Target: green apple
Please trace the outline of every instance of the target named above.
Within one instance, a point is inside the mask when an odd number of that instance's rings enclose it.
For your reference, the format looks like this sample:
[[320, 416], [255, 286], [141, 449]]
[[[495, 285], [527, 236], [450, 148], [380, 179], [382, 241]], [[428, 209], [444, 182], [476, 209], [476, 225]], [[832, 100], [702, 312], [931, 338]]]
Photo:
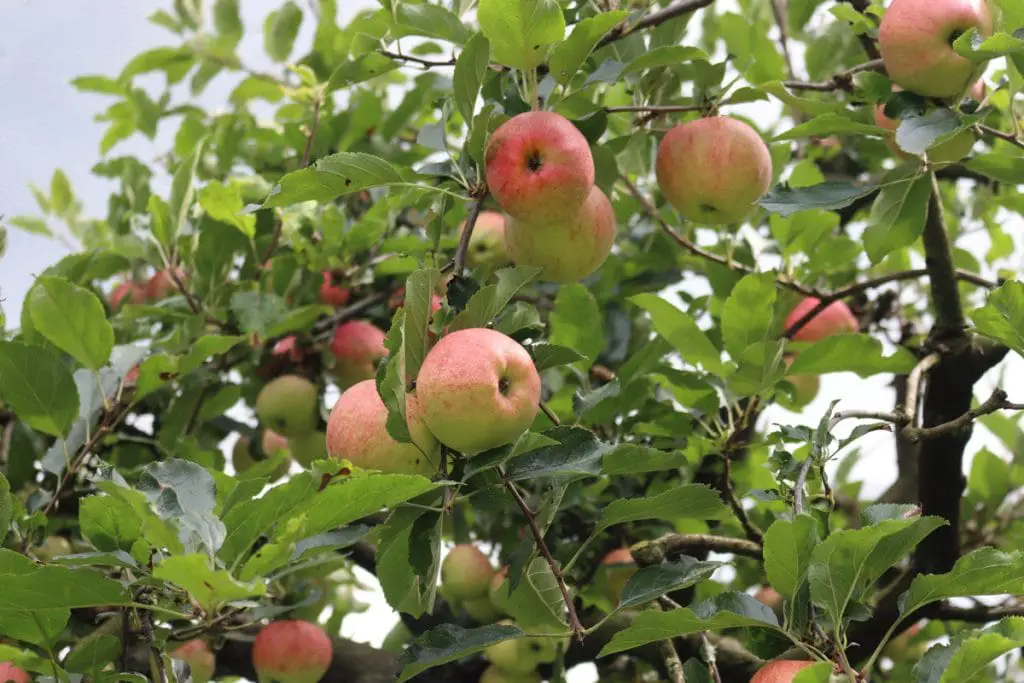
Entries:
[[292, 456], [299, 464], [308, 469], [314, 461], [329, 458], [326, 442], [326, 433], [319, 431], [314, 431], [302, 436], [291, 439], [290, 443]]
[[445, 557], [441, 566], [441, 582], [446, 594], [458, 600], [468, 600], [486, 597], [494, 570], [487, 556], [475, 546], [470, 544], [458, 544]]
[[479, 679], [479, 683], [541, 683], [543, 678], [535, 671], [523, 674], [519, 674], [509, 673], [493, 665], [485, 670]]
[[[482, 266], [493, 269], [509, 264], [511, 260], [506, 245], [506, 220], [503, 214], [493, 211], [482, 211], [477, 218], [466, 255], [466, 263], [472, 267]], [[464, 231], [466, 223], [464, 220], [459, 226], [459, 236]]]
[[263, 425], [288, 438], [300, 436], [310, 433], [315, 429], [319, 396], [317, 387], [306, 378], [298, 375], [290, 374], [277, 377], [265, 385], [258, 395], [255, 407], [256, 414]]

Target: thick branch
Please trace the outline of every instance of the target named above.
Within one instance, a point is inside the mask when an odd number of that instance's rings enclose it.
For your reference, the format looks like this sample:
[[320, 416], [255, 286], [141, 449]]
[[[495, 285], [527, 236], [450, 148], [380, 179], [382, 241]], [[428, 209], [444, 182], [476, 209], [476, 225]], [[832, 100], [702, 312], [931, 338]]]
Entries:
[[714, 0], [681, 0], [665, 8], [647, 15], [631, 25], [624, 23], [618, 25], [610, 30], [595, 46], [596, 50], [640, 30], [657, 26], [669, 20], [711, 5]]
[[657, 564], [680, 555], [691, 555], [710, 552], [730, 553], [760, 560], [762, 556], [762, 547], [751, 540], [705, 534], [688, 534], [668, 533], [656, 539], [635, 544], [631, 549], [632, 554], [638, 565], [645, 566]]
[[962, 336], [966, 323], [961, 304], [952, 252], [945, 221], [938, 181], [932, 176], [932, 193], [928, 208], [928, 214], [922, 238], [936, 319], [936, 323], [932, 333], [937, 338]]
[[984, 605], [978, 605], [971, 607], [960, 607], [946, 603], [938, 603], [924, 608], [923, 613], [929, 617], [942, 620], [961, 621], [973, 623], [984, 623], [1012, 616], [1024, 616], [1024, 604], [1017, 602], [1010, 602], [1005, 604], [992, 606]]

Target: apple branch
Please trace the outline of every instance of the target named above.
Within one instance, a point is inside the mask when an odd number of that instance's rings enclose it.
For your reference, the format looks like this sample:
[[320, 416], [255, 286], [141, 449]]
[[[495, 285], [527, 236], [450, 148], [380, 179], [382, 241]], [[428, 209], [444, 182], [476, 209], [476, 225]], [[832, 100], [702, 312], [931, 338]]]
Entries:
[[658, 538], [648, 541], [642, 541], [632, 546], [631, 552], [638, 566], [654, 565], [683, 554], [690, 555], [712, 551], [722, 553], [729, 553], [760, 560], [762, 556], [762, 548], [760, 544], [744, 539], [703, 534], [690, 534], [668, 533]]
[[635, 105], [615, 106], [605, 107], [606, 113], [651, 113], [658, 114], [691, 112], [702, 111], [705, 107], [699, 104], [687, 104], [685, 105]]
[[959, 293], [951, 245], [949, 241], [938, 183], [933, 174], [931, 179], [932, 189], [925, 226], [922, 237], [936, 318], [936, 322], [932, 334], [938, 338], [959, 337], [963, 335], [966, 324]]
[[856, 74], [871, 71], [885, 71], [884, 62], [879, 58], [855, 66], [837, 73], [829, 80], [817, 82], [809, 82], [794, 80], [783, 81], [784, 86], [792, 90], [798, 90], [826, 92], [836, 90], [843, 90], [851, 93], [853, 89], [853, 78]]
[[668, 678], [671, 683], [686, 683], [685, 675], [682, 663], [671, 638], [669, 638], [658, 641], [658, 646], [663, 658]]
[[1023, 140], [1013, 133], [1008, 133], [983, 124], [977, 124], [978, 130], [984, 135], [1000, 139], [1021, 148], [1024, 148], [1024, 140]]
[[407, 55], [400, 53], [391, 51], [384, 49], [379, 49], [378, 53], [394, 60], [410, 62], [417, 64], [426, 70], [431, 68], [452, 67], [456, 65], [456, 58], [454, 56], [447, 60], [442, 61], [426, 59], [411, 55]]
[[784, 61], [786, 68], [786, 72], [790, 79], [795, 79], [795, 73], [789, 47], [788, 25], [784, 10], [780, 3], [782, 0], [770, 0], [770, 4], [775, 21], [779, 31], [779, 42]]
[[714, 0], [681, 0], [660, 10], [647, 15], [631, 25], [624, 22], [612, 28], [596, 45], [594, 49], [597, 50], [609, 44], [632, 34], [637, 31], [657, 26], [667, 21], [713, 4]]
[[13, 415], [4, 422], [2, 435], [0, 433], [0, 474], [5, 474], [7, 470], [7, 466], [9, 461], [9, 455], [13, 436], [14, 424]]
[[918, 427], [908, 426], [902, 431], [910, 441], [915, 442], [926, 439], [931, 439], [968, 430], [977, 418], [989, 414], [1003, 410], [1024, 410], [1024, 404], [1009, 402], [1006, 392], [1001, 389], [995, 389], [989, 398], [976, 408], [972, 409], [949, 421], [930, 427]]
[[[326, 333], [331, 333], [338, 324], [361, 313], [367, 309], [386, 300], [390, 295], [386, 292], [378, 292], [338, 310], [331, 315], [315, 323], [312, 328], [312, 333], [318, 337]], [[267, 340], [269, 344], [275, 340]]]

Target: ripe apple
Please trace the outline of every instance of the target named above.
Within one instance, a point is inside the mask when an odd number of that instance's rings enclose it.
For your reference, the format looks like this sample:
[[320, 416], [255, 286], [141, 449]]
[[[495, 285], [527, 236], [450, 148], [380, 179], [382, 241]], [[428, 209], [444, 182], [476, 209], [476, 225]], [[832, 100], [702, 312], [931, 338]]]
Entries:
[[27, 672], [10, 662], [0, 662], [0, 682], [27, 683], [31, 683], [31, 678]]
[[472, 328], [457, 331], [443, 337], [428, 353], [420, 369], [416, 390], [426, 425], [440, 442], [466, 455], [473, 455], [514, 441], [534, 422], [539, 406], [541, 381], [531, 358], [522, 346], [502, 333], [484, 328]]
[[638, 569], [632, 556], [629, 548], [620, 548], [607, 553], [601, 561], [601, 566], [595, 578], [605, 597], [615, 605], [619, 603], [623, 589], [628, 581]]
[[140, 304], [145, 303], [147, 297], [146, 288], [132, 281], [125, 281], [116, 286], [110, 295], [109, 302], [112, 309], [117, 310], [123, 303]]
[[191, 678], [194, 683], [207, 683], [213, 678], [216, 666], [215, 656], [202, 639], [194, 639], [186, 642], [170, 652], [171, 657], [183, 660], [189, 664], [191, 669]]
[[603, 264], [610, 252], [615, 239], [616, 221], [614, 210], [608, 198], [600, 188], [594, 185], [585, 201], [576, 213], [567, 219], [537, 223], [530, 223], [512, 218], [504, 232], [509, 254], [518, 265], [534, 266], [543, 268], [541, 275], [544, 279], [565, 283], [578, 281], [594, 272]]
[[321, 303], [336, 307], [341, 307], [348, 303], [350, 296], [350, 291], [346, 289], [333, 284], [333, 277], [330, 271], [322, 271], [323, 281], [320, 287], [319, 294]]
[[445, 588], [446, 594], [458, 600], [464, 600], [484, 597], [487, 593], [494, 570], [487, 556], [475, 546], [470, 544], [458, 544], [445, 557], [441, 566], [441, 582]]
[[[241, 435], [232, 448], [231, 457], [232, 464], [236, 474], [241, 474], [246, 472], [252, 468], [259, 460], [253, 456], [251, 439], [247, 436]], [[286, 458], [269, 476], [270, 481], [276, 481], [285, 475], [289, 471], [290, 463]]]
[[[939, 163], [955, 162], [969, 155], [975, 142], [975, 135], [969, 130], [962, 130], [951, 139], [933, 147], [926, 152], [929, 161]], [[903, 159], [913, 159], [917, 157], [901, 149], [895, 141], [895, 133], [900, 124], [900, 120], [891, 118], [884, 114], [885, 103], [880, 103], [874, 106], [873, 115], [875, 124], [892, 134], [885, 136], [884, 141], [893, 154]], [[898, 86], [893, 85], [893, 92], [903, 90]], [[972, 86], [972, 98], [976, 91]], [[983, 85], [981, 97], [985, 96]]]
[[781, 613], [784, 603], [784, 599], [782, 595], [771, 586], [763, 586], [753, 595], [756, 599], [777, 613]]
[[402, 443], [394, 440], [387, 431], [386, 424], [388, 412], [378, 393], [374, 380], [364, 380], [347, 389], [334, 405], [328, 420], [326, 442], [327, 450], [332, 457], [347, 460], [358, 467], [390, 473], [419, 474], [430, 476], [437, 473], [440, 461], [437, 442], [424, 423], [422, 409], [415, 393], [406, 396], [406, 420], [413, 443]]
[[[793, 335], [793, 341], [814, 342], [835, 335], [859, 332], [859, 322], [845, 303], [841, 301], [835, 301], [827, 306], [810, 320]], [[788, 329], [818, 306], [821, 300], [814, 297], [806, 297], [788, 314], [785, 325]]]
[[273, 622], [262, 628], [254, 641], [252, 651], [253, 664], [260, 683], [317, 683], [329, 669], [332, 660], [333, 650], [331, 640], [320, 627], [307, 621], [293, 620], [283, 620]]
[[[180, 292], [178, 285], [172, 276], [170, 269], [163, 269], [154, 274], [145, 286], [147, 299], [150, 301], [156, 301], [161, 300], [169, 296]], [[180, 267], [176, 267], [174, 271], [180, 281], [184, 283], [187, 278], [185, 273]]]
[[358, 382], [375, 377], [377, 363], [389, 353], [384, 345], [385, 333], [370, 322], [359, 320], [342, 323], [335, 330], [330, 346], [334, 359], [332, 373], [336, 379], [340, 389], [345, 390]]
[[976, 64], [956, 53], [951, 44], [960, 36], [975, 27], [982, 36], [992, 35], [993, 21], [986, 0], [893, 0], [883, 17], [879, 30], [879, 47], [889, 78], [903, 88], [926, 97], [946, 98], [958, 96], [984, 69], [984, 64]]
[[287, 356], [292, 362], [297, 363], [301, 361], [303, 357], [302, 349], [298, 345], [298, 341], [296, 335], [288, 335], [275, 343], [270, 353], [275, 356]]
[[258, 394], [255, 411], [261, 423], [288, 438], [300, 436], [314, 430], [316, 423], [318, 400], [318, 391], [315, 385], [304, 377], [292, 374], [277, 377], [265, 385]]
[[815, 662], [807, 661], [785, 660], [773, 660], [768, 662], [755, 673], [750, 683], [791, 683], [797, 674], [804, 669], [812, 666]]
[[290, 440], [291, 454], [296, 462], [308, 469], [314, 461], [327, 459], [329, 455], [327, 451], [326, 434], [320, 431], [314, 431]]
[[540, 675], [535, 671], [522, 674], [509, 673], [491, 664], [483, 673], [479, 679], [479, 683], [541, 683], [542, 679]]
[[714, 116], [688, 121], [676, 126], [665, 135], [659, 146], [656, 162], [656, 176], [661, 193], [684, 217], [692, 221], [711, 224], [731, 224], [741, 222], [751, 211], [756, 201], [768, 191], [772, 177], [772, 160], [767, 146], [757, 132], [744, 122], [726, 117]]
[[[511, 260], [505, 242], [506, 220], [503, 214], [493, 211], [482, 211], [477, 218], [469, 243], [469, 247], [466, 257], [466, 261], [471, 267], [484, 266], [494, 269], [508, 264]], [[458, 233], [460, 237], [465, 228], [466, 220], [459, 225]]]
[[586, 138], [571, 122], [554, 112], [532, 111], [514, 116], [496, 129], [490, 139], [485, 154], [485, 175], [490, 192], [505, 212], [521, 220], [536, 223], [544, 223], [566, 219], [573, 215], [587, 198], [595, 179], [594, 163]]

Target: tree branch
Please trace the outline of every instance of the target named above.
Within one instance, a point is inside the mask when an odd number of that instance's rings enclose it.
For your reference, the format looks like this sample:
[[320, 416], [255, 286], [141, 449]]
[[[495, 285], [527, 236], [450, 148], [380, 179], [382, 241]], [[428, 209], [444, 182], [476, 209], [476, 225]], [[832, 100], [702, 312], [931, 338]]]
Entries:
[[1021, 148], [1024, 148], [1024, 141], [1017, 137], [1015, 134], [1002, 131], [980, 123], [975, 125], [983, 135], [1000, 139]]
[[793, 80], [785, 81], [784, 86], [792, 90], [817, 91], [825, 92], [836, 90], [853, 91], [853, 78], [856, 74], [868, 71], [885, 71], [884, 62], [880, 59], [873, 59], [866, 62], [836, 73], [830, 80], [818, 82], [809, 82]]
[[1002, 410], [1024, 410], [1024, 405], [1008, 401], [1006, 392], [997, 388], [988, 399], [976, 408], [969, 410], [958, 417], [944, 423], [930, 427], [906, 427], [903, 431], [907, 438], [913, 442], [939, 437], [969, 429], [976, 418]]
[[427, 69], [443, 67], [453, 67], [456, 63], [456, 59], [454, 56], [447, 60], [443, 61], [430, 60], [411, 55], [407, 55], [383, 49], [379, 49], [377, 53], [395, 60], [410, 62], [420, 65], [423, 69]]
[[787, 20], [780, 0], [769, 0], [774, 19], [779, 30], [779, 42], [784, 61], [786, 68], [786, 72], [790, 79], [795, 79], [795, 73], [788, 43], [788, 29]]
[[691, 112], [702, 111], [705, 106], [698, 104], [687, 104], [685, 105], [633, 105], [605, 107], [606, 113], [622, 113], [626, 112], [637, 113], [651, 113], [658, 114]]
[[676, 650], [671, 638], [658, 641], [658, 646], [663, 658], [670, 683], [686, 683], [683, 665]]
[[665, 8], [647, 15], [630, 26], [624, 22], [612, 28], [596, 45], [594, 49], [596, 50], [632, 34], [637, 31], [657, 26], [667, 21], [713, 4], [713, 0], [681, 0]]
[[937, 619], [961, 621], [975, 623], [984, 623], [1001, 619], [1005, 617], [1018, 616], [1024, 616], [1024, 605], [1017, 602], [1010, 602], [996, 606], [980, 605], [972, 607], [960, 607], [946, 603], [938, 603], [925, 607], [922, 611], [926, 616]]
[[643, 566], [655, 565], [680, 555], [690, 555], [709, 552], [730, 553], [760, 560], [762, 556], [762, 546], [750, 540], [706, 534], [688, 534], [668, 533], [656, 539], [640, 542], [632, 546], [631, 552], [638, 565]]
[[0, 433], [0, 474], [6, 474], [13, 435], [14, 425], [14, 420], [12, 416], [4, 423], [2, 435]]
[[340, 309], [331, 315], [315, 323], [312, 328], [312, 332], [314, 336], [318, 336], [324, 333], [332, 331], [338, 324], [347, 320], [355, 316], [369, 308], [388, 299], [390, 295], [386, 292], [378, 292]]
[[937, 180], [931, 176], [932, 192], [928, 208], [928, 213], [922, 238], [936, 319], [932, 334], [938, 338], [955, 337], [962, 336], [966, 323], [961, 304], [952, 252], [944, 217], [941, 196]]
[[480, 197], [474, 202], [461, 235], [460, 240], [454, 258], [453, 272], [457, 276], [461, 275], [464, 270], [470, 241], [477, 221], [483, 206], [484, 198]]

